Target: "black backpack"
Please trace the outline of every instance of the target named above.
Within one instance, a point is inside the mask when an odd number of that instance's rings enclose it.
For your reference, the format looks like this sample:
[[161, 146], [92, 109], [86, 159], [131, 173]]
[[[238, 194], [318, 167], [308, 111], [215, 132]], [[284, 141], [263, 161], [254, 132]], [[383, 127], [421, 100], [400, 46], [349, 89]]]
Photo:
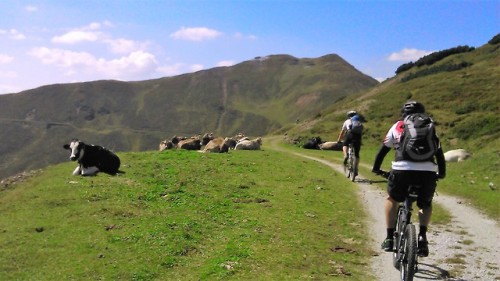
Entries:
[[404, 118], [404, 128], [400, 140], [399, 147], [396, 148], [396, 161], [406, 160], [418, 162], [427, 161], [432, 161], [435, 154], [439, 146], [439, 142], [436, 134], [433, 120], [425, 114], [421, 113], [415, 113]]

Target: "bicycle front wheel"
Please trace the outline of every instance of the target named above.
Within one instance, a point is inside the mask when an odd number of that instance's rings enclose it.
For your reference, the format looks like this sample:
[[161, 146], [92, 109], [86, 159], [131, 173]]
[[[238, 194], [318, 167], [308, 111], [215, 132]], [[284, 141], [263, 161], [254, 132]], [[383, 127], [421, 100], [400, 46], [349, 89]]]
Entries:
[[402, 281], [412, 281], [417, 269], [417, 238], [416, 229], [413, 224], [408, 224], [405, 229], [404, 252], [403, 256], [403, 260], [401, 268], [401, 277]]
[[393, 255], [393, 264], [396, 269], [399, 270], [401, 269], [402, 256], [404, 253], [404, 246], [402, 245], [402, 241], [404, 244], [405, 230], [406, 222], [403, 210], [403, 207], [400, 206], [398, 209], [397, 221], [396, 222], [396, 227], [394, 235], [394, 243], [395, 249]]
[[348, 159], [345, 165], [344, 166], [344, 172], [347, 178], [350, 178], [351, 174], [351, 168], [352, 170], [351, 161], [351, 156], [349, 152], [348, 157]]

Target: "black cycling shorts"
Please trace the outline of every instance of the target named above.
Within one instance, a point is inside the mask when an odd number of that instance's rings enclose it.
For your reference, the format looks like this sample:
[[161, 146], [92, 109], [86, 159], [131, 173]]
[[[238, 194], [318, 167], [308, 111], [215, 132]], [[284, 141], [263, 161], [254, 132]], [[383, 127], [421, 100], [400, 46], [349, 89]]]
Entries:
[[392, 170], [388, 179], [388, 186], [387, 191], [391, 198], [398, 202], [403, 202], [408, 193], [408, 189], [410, 185], [419, 185], [418, 192], [417, 206], [420, 208], [430, 207], [431, 206], [436, 187], [437, 176], [435, 172], [431, 171], [414, 171], [396, 170]]
[[353, 144], [354, 152], [355, 155], [358, 159], [360, 156], [361, 143], [362, 135], [360, 134], [355, 134], [349, 131], [346, 132], [343, 143], [343, 146], [349, 146], [350, 142], [351, 143]]

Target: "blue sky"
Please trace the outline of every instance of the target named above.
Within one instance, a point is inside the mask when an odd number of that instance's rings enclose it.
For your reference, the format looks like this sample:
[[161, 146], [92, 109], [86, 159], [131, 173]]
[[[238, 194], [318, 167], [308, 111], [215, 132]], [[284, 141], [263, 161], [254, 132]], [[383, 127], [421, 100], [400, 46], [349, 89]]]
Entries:
[[112, 79], [127, 81], [144, 80], [177, 75], [220, 66], [230, 66], [259, 56], [286, 54], [301, 58], [314, 58], [329, 54], [338, 54], [360, 71], [379, 80], [391, 77], [398, 66], [432, 52], [462, 45], [480, 47], [500, 31], [500, 0], [467, 1], [437, 0], [386, 0], [358, 1], [338, 0], [195, 0], [166, 1], [154, 0], [70, 0], [64, 1], [48, 0], [25, 1], [1, 0], [0, 8], [0, 94], [13, 93], [50, 84]]

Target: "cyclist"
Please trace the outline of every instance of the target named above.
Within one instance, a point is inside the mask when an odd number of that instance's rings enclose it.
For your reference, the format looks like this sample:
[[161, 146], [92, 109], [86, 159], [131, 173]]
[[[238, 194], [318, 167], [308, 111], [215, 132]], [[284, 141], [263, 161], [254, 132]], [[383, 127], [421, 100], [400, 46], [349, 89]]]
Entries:
[[[419, 209], [418, 215], [419, 219], [418, 251], [417, 252], [419, 256], [424, 257], [428, 256], [428, 243], [426, 234], [432, 213], [432, 201], [436, 186], [437, 179], [446, 177], [446, 165], [442, 148], [436, 135], [435, 140], [438, 149], [430, 161], [418, 162], [398, 159], [392, 162], [392, 168], [389, 175], [387, 188], [388, 196], [385, 201], [385, 220], [387, 228], [387, 235], [381, 246], [386, 251], [393, 251], [393, 237], [396, 221], [397, 211], [399, 203], [404, 200], [408, 192], [409, 185], [420, 185], [421, 187], [418, 191], [417, 205]], [[381, 172], [380, 167], [386, 154], [393, 148], [398, 148], [401, 136], [404, 129], [404, 121], [398, 120], [389, 130], [377, 155], [373, 165], [372, 172], [379, 174]], [[401, 110], [403, 119], [410, 114], [419, 113], [425, 113], [425, 109], [422, 104], [414, 101], [411, 101], [404, 104]], [[433, 160], [437, 159], [437, 169], [438, 173], [436, 175], [436, 165]]]
[[[350, 143], [354, 144], [353, 145], [355, 158], [354, 161], [354, 177], [356, 177], [358, 173], [358, 168], [360, 156], [361, 143], [362, 137], [362, 128], [361, 119], [355, 110], [347, 112], [347, 118], [343, 124], [341, 131], [338, 138], [337, 142], [340, 142], [343, 138], [343, 147], [344, 165], [346, 165], [348, 160], [347, 155], [347, 151]], [[359, 124], [359, 127], [352, 127]]]

